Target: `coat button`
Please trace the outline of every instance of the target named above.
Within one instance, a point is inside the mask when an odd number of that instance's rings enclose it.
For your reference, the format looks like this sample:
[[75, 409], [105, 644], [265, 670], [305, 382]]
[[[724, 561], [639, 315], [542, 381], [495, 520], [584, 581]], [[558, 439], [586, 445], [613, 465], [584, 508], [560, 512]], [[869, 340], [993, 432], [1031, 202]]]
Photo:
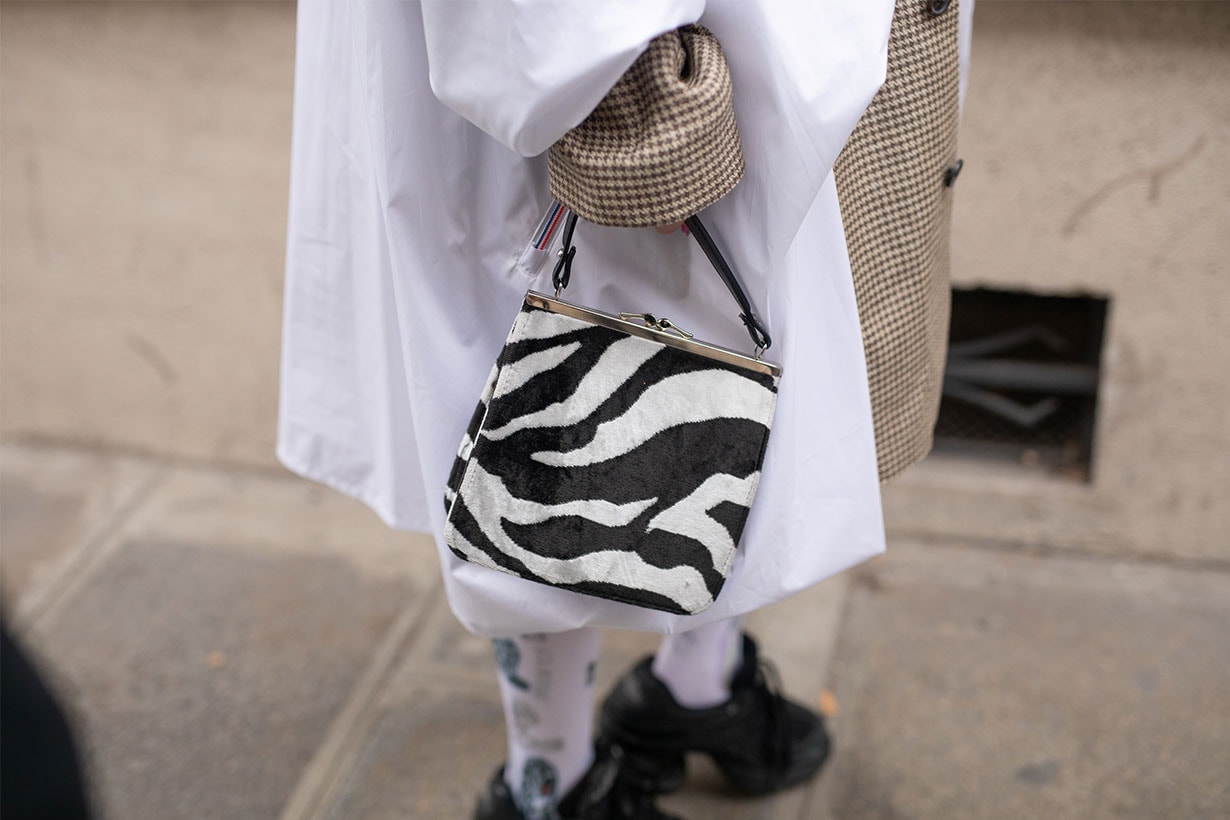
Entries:
[[946, 170], [944, 176], [944, 186], [951, 187], [960, 173], [964, 164], [962, 159], [958, 159], [955, 163]]
[[943, 13], [949, 8], [950, 0], [928, 0], [928, 9], [933, 16], [938, 16]]

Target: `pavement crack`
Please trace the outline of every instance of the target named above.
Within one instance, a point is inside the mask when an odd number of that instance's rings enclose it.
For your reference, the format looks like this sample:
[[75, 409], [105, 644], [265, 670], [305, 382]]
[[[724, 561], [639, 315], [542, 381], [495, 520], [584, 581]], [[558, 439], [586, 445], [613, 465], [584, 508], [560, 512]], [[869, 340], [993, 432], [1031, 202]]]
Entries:
[[164, 355], [159, 347], [144, 337], [134, 334], [128, 334], [125, 339], [126, 346], [154, 370], [162, 383], [167, 387], [178, 383], [178, 372], [169, 359]]
[[1073, 236], [1083, 220], [1113, 194], [1122, 189], [1142, 180], [1148, 183], [1147, 201], [1154, 205], [1160, 198], [1161, 184], [1167, 176], [1171, 175], [1194, 160], [1203, 150], [1207, 142], [1207, 135], [1201, 135], [1190, 147], [1173, 160], [1153, 167], [1135, 170], [1120, 175], [1104, 184], [1077, 205], [1061, 230], [1061, 234], [1065, 237]]

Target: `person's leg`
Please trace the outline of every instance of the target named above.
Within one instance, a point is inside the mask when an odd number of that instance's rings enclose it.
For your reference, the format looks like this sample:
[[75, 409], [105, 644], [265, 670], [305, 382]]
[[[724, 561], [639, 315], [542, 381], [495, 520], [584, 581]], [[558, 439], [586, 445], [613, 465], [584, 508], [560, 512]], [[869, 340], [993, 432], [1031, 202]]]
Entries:
[[609, 820], [679, 820], [654, 806], [654, 791], [641, 772], [628, 768], [624, 750], [607, 740], [593, 738], [593, 681], [602, 632], [592, 628], [561, 633], [530, 635], [494, 641], [508, 735], [508, 759], [479, 798], [474, 817], [478, 820], [571, 820], [582, 817]]
[[667, 686], [680, 706], [694, 709], [713, 706], [723, 703], [731, 697], [730, 682], [742, 659], [742, 641], [741, 622], [738, 617], [709, 624], [688, 632], [665, 636], [652, 663], [652, 673]]
[[601, 642], [600, 629], [583, 629], [560, 633], [529, 635], [495, 641], [495, 654], [508, 734], [508, 754], [504, 776], [516, 804], [527, 820], [553, 817], [555, 802], [579, 781], [593, 762], [593, 677]]

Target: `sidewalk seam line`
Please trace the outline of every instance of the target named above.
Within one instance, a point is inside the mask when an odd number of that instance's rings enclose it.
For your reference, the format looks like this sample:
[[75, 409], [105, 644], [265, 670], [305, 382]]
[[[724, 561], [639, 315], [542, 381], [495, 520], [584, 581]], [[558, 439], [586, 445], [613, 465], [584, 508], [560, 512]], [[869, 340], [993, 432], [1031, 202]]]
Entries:
[[1154, 553], [1110, 554], [1078, 546], [1059, 546], [1032, 541], [969, 535], [948, 535], [925, 530], [894, 529], [888, 532], [888, 551], [892, 552], [893, 542], [912, 541], [924, 546], [942, 546], [980, 551], [1030, 555], [1043, 558], [1066, 558], [1113, 564], [1135, 564], [1197, 572], [1215, 572], [1230, 575], [1230, 560], [1215, 558], [1198, 558], [1162, 555]]
[[370, 735], [378, 710], [379, 696], [388, 683], [396, 664], [419, 634], [429, 614], [442, 595], [441, 585], [437, 583], [424, 593], [419, 601], [400, 612], [378, 645], [361, 677], [355, 684], [347, 701], [327, 729], [314, 755], [302, 771], [279, 816], [281, 820], [308, 820], [323, 818], [336, 801], [340, 790], [355, 769], [354, 764], [363, 743]]
[[169, 470], [164, 463], [153, 462], [150, 474], [140, 482], [130, 498], [116, 508], [109, 519], [65, 556], [63, 569], [36, 594], [21, 601], [14, 614], [14, 621], [22, 632], [32, 631], [42, 626], [67, 604], [124, 539], [120, 537], [138, 517], [156, 491], [159, 481]]

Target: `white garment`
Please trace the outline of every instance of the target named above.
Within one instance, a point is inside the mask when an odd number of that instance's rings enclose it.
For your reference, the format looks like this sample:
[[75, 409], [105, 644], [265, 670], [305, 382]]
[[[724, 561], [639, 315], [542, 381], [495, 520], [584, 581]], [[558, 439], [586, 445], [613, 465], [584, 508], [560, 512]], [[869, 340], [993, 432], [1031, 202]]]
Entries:
[[[632, 0], [610, 5], [559, 0], [389, 2], [385, 0], [300, 0], [278, 455], [290, 469], [366, 501], [391, 527], [435, 533], [450, 604], [464, 625], [483, 635], [510, 635], [604, 625], [669, 633], [745, 613], [798, 591], [884, 549], [879, 492], [861, 336], [830, 165], [884, 77], [892, 0]], [[747, 172], [735, 191], [703, 214], [766, 319], [775, 341], [769, 357], [785, 367], [762, 483], [730, 579], [717, 602], [701, 616], [676, 616], [577, 595], [460, 561], [442, 543], [444, 484], [477, 398], [527, 287], [549, 291], [550, 252], [524, 252], [549, 201], [544, 149], [586, 116], [654, 36], [698, 19], [718, 36], [731, 67]], [[750, 347], [729, 296], [695, 244], [680, 234], [598, 227], [582, 222], [569, 300], [605, 309], [664, 314], [702, 339], [742, 350]]]

